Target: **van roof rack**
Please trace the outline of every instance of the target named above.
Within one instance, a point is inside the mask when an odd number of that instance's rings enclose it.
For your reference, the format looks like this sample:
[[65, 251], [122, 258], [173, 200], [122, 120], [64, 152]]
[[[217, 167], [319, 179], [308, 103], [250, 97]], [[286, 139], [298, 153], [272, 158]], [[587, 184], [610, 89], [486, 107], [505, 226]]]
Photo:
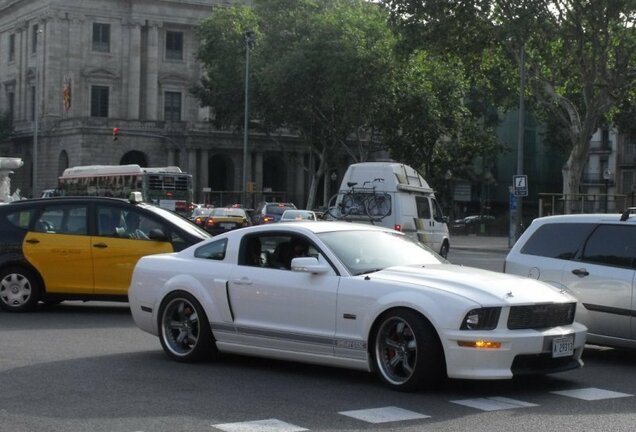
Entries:
[[621, 216], [620, 221], [625, 221], [629, 219], [630, 214], [636, 212], [636, 207], [629, 207], [623, 211]]

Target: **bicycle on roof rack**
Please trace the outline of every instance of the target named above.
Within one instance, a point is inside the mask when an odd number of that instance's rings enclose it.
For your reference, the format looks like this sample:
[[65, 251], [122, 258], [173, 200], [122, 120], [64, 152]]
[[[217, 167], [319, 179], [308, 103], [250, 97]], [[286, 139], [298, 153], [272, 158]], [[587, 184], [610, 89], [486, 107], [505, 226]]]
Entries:
[[391, 212], [391, 202], [390, 195], [385, 192], [376, 192], [374, 183], [383, 182], [383, 178], [377, 178], [363, 183], [362, 187], [357, 187], [357, 182], [347, 182], [348, 190], [342, 191], [332, 196], [329, 202], [327, 213], [330, 217], [338, 220], [356, 217], [362, 217], [367, 218], [373, 222], [381, 220]]

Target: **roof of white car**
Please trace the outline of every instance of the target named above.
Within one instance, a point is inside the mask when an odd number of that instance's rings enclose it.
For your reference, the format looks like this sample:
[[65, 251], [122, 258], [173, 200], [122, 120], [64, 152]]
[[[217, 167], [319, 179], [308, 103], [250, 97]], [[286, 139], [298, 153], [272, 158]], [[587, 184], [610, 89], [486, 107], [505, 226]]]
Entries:
[[583, 223], [587, 222], [596, 223], [600, 222], [625, 223], [636, 223], [636, 215], [632, 215], [625, 221], [621, 221], [622, 214], [618, 213], [612, 213], [608, 214], [601, 213], [597, 214], [573, 214], [563, 215], [547, 216], [535, 219], [537, 223], [542, 223], [570, 222]]
[[281, 229], [303, 231], [310, 231], [316, 233], [359, 230], [394, 231], [383, 227], [349, 222], [331, 221], [301, 221], [291, 224], [277, 224], [279, 223], [260, 225], [241, 229], [241, 231], [247, 230], [260, 231], [273, 231]]

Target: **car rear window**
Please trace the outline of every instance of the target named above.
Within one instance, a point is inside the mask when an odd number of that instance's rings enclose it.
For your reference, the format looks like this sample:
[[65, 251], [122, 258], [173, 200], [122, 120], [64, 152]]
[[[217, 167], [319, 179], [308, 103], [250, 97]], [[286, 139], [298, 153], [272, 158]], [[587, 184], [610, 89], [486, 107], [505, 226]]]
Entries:
[[30, 223], [33, 216], [33, 210], [28, 210], [24, 209], [26, 210], [21, 210], [10, 213], [6, 215], [7, 220], [13, 225], [19, 228], [28, 229]]
[[266, 213], [269, 214], [282, 215], [283, 212], [288, 209], [294, 209], [296, 208], [292, 206], [287, 204], [283, 205], [272, 204], [267, 206]]
[[581, 249], [585, 240], [596, 226], [595, 224], [587, 223], [553, 223], [543, 225], [536, 230], [521, 249], [522, 254], [534, 255], [568, 260], [574, 258]]
[[594, 232], [586, 243], [581, 259], [581, 261], [599, 264], [627, 268], [633, 268], [636, 263], [636, 226], [616, 225], [611, 225], [600, 225]]

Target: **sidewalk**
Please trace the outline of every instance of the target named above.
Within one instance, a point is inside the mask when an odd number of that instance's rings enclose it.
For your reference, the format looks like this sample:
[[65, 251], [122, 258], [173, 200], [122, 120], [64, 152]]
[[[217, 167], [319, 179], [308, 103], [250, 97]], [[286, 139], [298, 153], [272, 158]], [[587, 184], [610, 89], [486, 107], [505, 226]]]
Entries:
[[508, 246], [508, 237], [492, 236], [464, 235], [451, 235], [450, 240], [450, 249], [475, 250], [503, 253], [508, 253], [510, 249]]

